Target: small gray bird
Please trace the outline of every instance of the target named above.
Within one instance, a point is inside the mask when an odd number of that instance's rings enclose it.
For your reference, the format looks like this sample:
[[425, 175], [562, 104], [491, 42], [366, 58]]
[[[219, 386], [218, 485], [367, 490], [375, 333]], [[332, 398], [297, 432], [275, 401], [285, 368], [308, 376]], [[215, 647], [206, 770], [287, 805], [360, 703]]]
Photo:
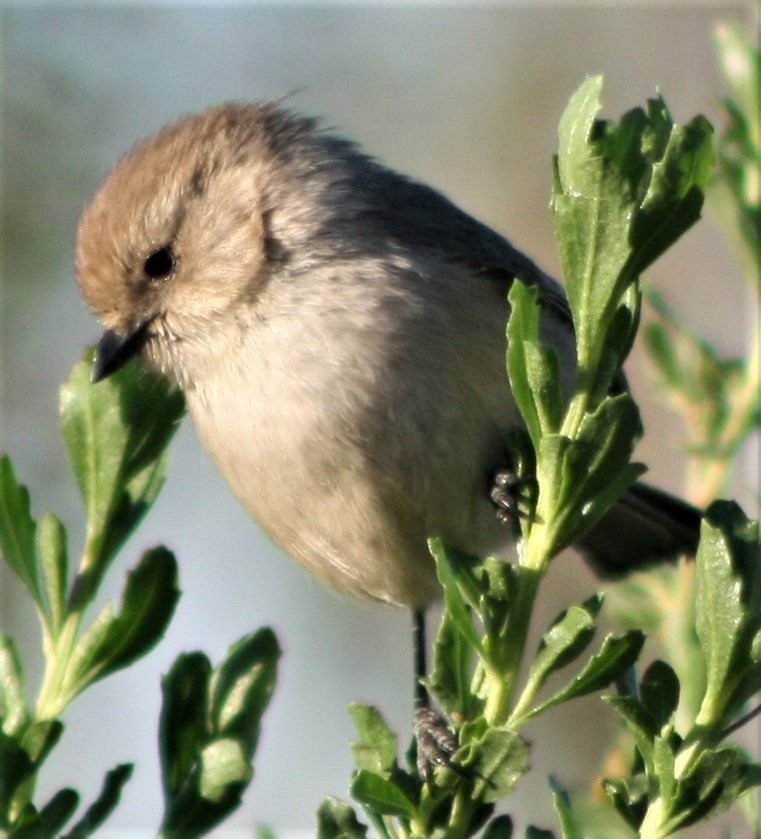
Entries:
[[[119, 161], [83, 215], [78, 232], [76, 266], [82, 294], [106, 328], [97, 353], [93, 379], [104, 378], [137, 353], [181, 388], [200, 438], [241, 503], [277, 545], [336, 590], [423, 609], [440, 591], [426, 541], [431, 536], [473, 554], [511, 556], [511, 532], [498, 515], [489, 490], [494, 476], [509, 466], [508, 432], [522, 421], [510, 392], [505, 370], [507, 290], [516, 276], [539, 287], [542, 338], [557, 349], [567, 390], [575, 370], [574, 335], [563, 290], [505, 239], [464, 213], [439, 193], [383, 167], [349, 142], [322, 131], [317, 123], [272, 104], [225, 104], [178, 121], [139, 143]], [[608, 574], [624, 572], [696, 548], [698, 514], [692, 507], [642, 484], [636, 484], [586, 537], [581, 549]]]

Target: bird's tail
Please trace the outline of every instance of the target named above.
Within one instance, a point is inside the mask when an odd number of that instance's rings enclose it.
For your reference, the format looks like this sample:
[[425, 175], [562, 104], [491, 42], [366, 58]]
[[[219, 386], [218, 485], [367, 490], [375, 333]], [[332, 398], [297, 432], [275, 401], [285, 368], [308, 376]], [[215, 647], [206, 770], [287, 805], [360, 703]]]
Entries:
[[620, 577], [632, 571], [674, 560], [682, 554], [694, 555], [699, 541], [700, 511], [684, 501], [639, 481], [633, 485], [614, 506], [576, 545], [599, 576], [611, 578]]

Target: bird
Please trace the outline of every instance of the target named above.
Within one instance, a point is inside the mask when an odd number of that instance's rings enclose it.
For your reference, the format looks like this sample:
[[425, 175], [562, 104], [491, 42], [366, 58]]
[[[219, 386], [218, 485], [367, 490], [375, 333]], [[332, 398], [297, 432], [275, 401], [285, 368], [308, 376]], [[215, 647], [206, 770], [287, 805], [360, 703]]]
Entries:
[[[182, 390], [198, 436], [238, 500], [275, 544], [326, 584], [341, 593], [393, 603], [420, 613], [441, 596], [427, 541], [433, 537], [470, 554], [515, 557], [513, 531], [492, 498], [493, 479], [510, 467], [509, 432], [524, 425], [505, 372], [507, 294], [516, 277], [538, 289], [541, 339], [558, 352], [563, 391], [569, 394], [575, 371], [575, 337], [563, 288], [501, 235], [467, 214], [440, 192], [392, 170], [316, 120], [284, 107], [282, 102], [224, 103], [176, 120], [136, 144], [118, 160], [82, 214], [77, 234], [75, 269], [82, 296], [104, 327], [92, 373], [99, 382], [136, 355]], [[638, 481], [584, 538], [579, 548], [604, 574], [615, 575], [696, 550], [699, 514], [690, 504]]]

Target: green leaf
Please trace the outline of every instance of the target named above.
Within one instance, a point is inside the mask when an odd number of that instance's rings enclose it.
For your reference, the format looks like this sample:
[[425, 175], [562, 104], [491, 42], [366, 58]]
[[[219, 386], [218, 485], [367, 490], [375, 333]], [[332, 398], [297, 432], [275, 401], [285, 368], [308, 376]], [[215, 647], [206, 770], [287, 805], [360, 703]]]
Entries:
[[[603, 84], [602, 76], [588, 78], [571, 98], [559, 124], [559, 144], [555, 167], [555, 184], [552, 202], [556, 237], [569, 302], [573, 315], [581, 359], [603, 342], [598, 334], [606, 329], [611, 315], [605, 315], [628, 258], [627, 235], [632, 200], [612, 158], [611, 143], [603, 144], [599, 136], [604, 133], [595, 121], [601, 107], [600, 96]], [[594, 128], [598, 139], [593, 139]]]
[[159, 727], [159, 740], [165, 803], [165, 812], [161, 829], [162, 839], [192, 839], [205, 833], [225, 818], [239, 805], [243, 792], [253, 776], [252, 759], [258, 738], [261, 716], [273, 691], [276, 663], [280, 652], [275, 638], [270, 629], [262, 629], [241, 639], [229, 649], [226, 657], [213, 672], [205, 654], [197, 653], [182, 655], [177, 659], [162, 683], [163, 701]]
[[58, 741], [63, 731], [63, 724], [57, 720], [45, 720], [33, 720], [25, 729], [20, 741], [23, 748], [36, 766], [41, 765], [49, 753]]
[[618, 678], [637, 660], [645, 640], [644, 633], [638, 630], [631, 630], [621, 636], [608, 635], [604, 640], [599, 652], [591, 657], [580, 673], [563, 688], [533, 710], [528, 716], [535, 716], [556, 705], [601, 689], [605, 687]]
[[68, 580], [68, 559], [66, 531], [61, 521], [51, 513], [46, 513], [40, 519], [37, 530], [37, 550], [42, 570], [51, 631], [55, 636], [59, 633], [65, 617]]
[[640, 701], [651, 717], [654, 725], [658, 731], [671, 724], [679, 702], [680, 684], [675, 672], [666, 662], [656, 660], [646, 670], [640, 685]]
[[482, 710], [484, 704], [470, 689], [473, 670], [473, 649], [457, 628], [449, 612], [445, 611], [441, 618], [433, 651], [433, 665], [426, 683], [430, 693], [447, 715], [460, 714], [466, 719], [478, 716]]
[[85, 839], [93, 835], [118, 805], [123, 787], [130, 778], [133, 770], [133, 764], [120, 764], [107, 773], [99, 795], [95, 802], [89, 807], [83, 816], [62, 839]]
[[446, 546], [438, 539], [430, 539], [429, 548], [436, 563], [438, 577], [444, 588], [445, 606], [453, 625], [472, 649], [480, 652], [481, 640], [474, 626], [469, 605], [476, 605], [480, 597], [480, 593], [467, 572], [469, 568], [478, 562], [476, 558]]
[[685, 126], [675, 126], [662, 99], [657, 98], [623, 116], [619, 123], [598, 120], [602, 77], [588, 78], [573, 96], [560, 122], [552, 204], [556, 237], [575, 327], [582, 375], [596, 375], [590, 383], [593, 404], [607, 392], [613, 377], [630, 348], [639, 317], [639, 294], [634, 284], [641, 272], [698, 219], [712, 158], [712, 131], [707, 121], [700, 116]]
[[481, 839], [512, 839], [513, 833], [513, 823], [511, 818], [507, 815], [503, 814], [492, 819], [488, 824], [482, 835]]
[[9, 636], [0, 633], [0, 720], [3, 730], [6, 734], [15, 735], [25, 727], [29, 720], [29, 712], [27, 704], [23, 673], [17, 650], [13, 641]]
[[675, 796], [670, 803], [668, 827], [672, 832], [700, 821], [715, 817], [728, 810], [743, 792], [761, 783], [761, 765], [748, 763], [743, 751], [735, 746], [725, 746], [715, 749], [707, 749], [702, 752], [686, 777], [680, 779]]
[[511, 314], [507, 327], [507, 367], [513, 395], [524, 419], [534, 447], [538, 446], [542, 435], [556, 432], [559, 428], [564, 408], [563, 398], [560, 389], [559, 362], [556, 349], [543, 347], [540, 340], [538, 290], [517, 280], [512, 283], [509, 295]]
[[351, 793], [353, 798], [377, 813], [407, 818], [415, 818], [417, 807], [407, 796], [404, 791], [391, 780], [366, 769], [360, 769], [356, 774], [351, 786]]
[[555, 839], [555, 835], [552, 831], [532, 826], [527, 826], [525, 834], [525, 839]]
[[528, 675], [528, 685], [534, 693], [540, 688], [550, 674], [558, 670], [576, 658], [586, 649], [595, 633], [595, 620], [602, 604], [603, 594], [596, 594], [586, 600], [579, 606], [571, 606], [557, 617], [542, 639]]
[[516, 782], [528, 771], [529, 746], [516, 732], [506, 728], [488, 728], [483, 736], [468, 743], [455, 753], [454, 762], [463, 768], [465, 775], [473, 778], [473, 798], [485, 804], [495, 803], [513, 791]]
[[538, 289], [516, 279], [511, 285], [508, 297], [511, 311], [507, 326], [507, 348], [506, 361], [512, 393], [524, 419], [531, 439], [536, 448], [542, 433], [542, 427], [534, 393], [532, 389], [528, 363], [524, 347], [530, 344], [535, 346], [539, 341], [539, 318]]
[[703, 725], [722, 726], [752, 694], [747, 692], [761, 686], [761, 662], [755, 641], [761, 628], [761, 546], [758, 522], [749, 521], [736, 504], [729, 502], [716, 502], [709, 507], [704, 518], [697, 555], [696, 628], [701, 649], [705, 660], [707, 685], [698, 720]]
[[581, 827], [572, 809], [569, 794], [558, 782], [555, 778], [550, 777], [550, 784], [552, 791], [553, 805], [558, 817], [560, 823], [563, 839], [584, 839]]
[[606, 696], [602, 698], [623, 717], [628, 728], [634, 737], [638, 750], [647, 770], [648, 775], [652, 777], [655, 773], [654, 752], [654, 742], [659, 730], [656, 722], [638, 698], [631, 696]]
[[0, 729], [0, 817], [12, 805], [16, 791], [24, 784], [31, 781], [35, 773], [59, 738], [63, 730], [63, 725], [58, 721], [33, 721], [17, 734], [11, 735]]
[[32, 820], [8, 833], [8, 839], [50, 839], [60, 829], [73, 814], [79, 804], [79, 795], [72, 789], [66, 788], [56, 793], [53, 797], [39, 812]]
[[604, 789], [617, 811], [630, 827], [637, 830], [645, 817], [649, 801], [649, 784], [644, 774], [638, 773], [631, 778], [623, 779], [604, 779], [602, 783]]
[[356, 702], [349, 704], [349, 712], [358, 735], [358, 741], [351, 744], [356, 766], [360, 769], [385, 776], [397, 767], [398, 741], [397, 736], [390, 730], [382, 716], [376, 708]]
[[36, 524], [31, 515], [30, 508], [29, 494], [26, 487], [18, 483], [10, 459], [3, 455], [0, 459], [0, 550], [5, 560], [26, 587], [42, 614], [45, 614], [45, 605], [40, 586], [35, 547], [35, 538]]
[[563, 462], [561, 495], [557, 504], [562, 506], [564, 529], [561, 539], [561, 546], [576, 542], [592, 528], [644, 471], [644, 467], [629, 462], [636, 442], [642, 434], [639, 413], [630, 395], [624, 393], [614, 397], [606, 397], [593, 413], [585, 414], [579, 427], [577, 439], [568, 448]]
[[91, 349], [83, 361], [75, 366], [67, 383], [62, 387], [60, 401], [62, 431], [67, 453], [84, 500], [88, 518], [87, 573], [78, 585], [79, 606], [89, 601], [112, 557], [154, 501], [163, 481], [166, 458], [166, 446], [177, 428], [184, 411], [183, 395], [170, 387], [163, 378], [132, 362], [98, 385], [91, 385], [90, 376], [93, 354]]
[[367, 835], [367, 828], [359, 822], [353, 809], [348, 804], [334, 797], [327, 797], [319, 809], [317, 815], [317, 839], [364, 839]]
[[137, 566], [126, 575], [120, 613], [116, 616], [110, 603], [104, 608], [79, 641], [67, 669], [66, 689], [70, 698], [92, 683], [130, 664], [150, 650], [162, 637], [170, 621], [179, 597], [176, 560], [171, 552], [161, 546], [145, 551]]
[[699, 219], [709, 175], [714, 162], [713, 141], [713, 130], [706, 118], [700, 115], [684, 126], [673, 125], [664, 102], [659, 98], [649, 102], [648, 113], [651, 123], [660, 122], [661, 139], [668, 142], [654, 156], [647, 155], [649, 138], [646, 133], [643, 139], [643, 150], [652, 169], [646, 194], [640, 200], [640, 211], [634, 218], [631, 234], [632, 255], [629, 269], [639, 275]]
[[667, 801], [672, 797], [676, 786], [675, 769], [675, 757], [673, 745], [670, 739], [666, 739], [660, 736], [656, 736], [653, 741], [652, 756], [652, 767], [654, 775], [657, 779], [659, 791], [662, 798]]
[[656, 363], [661, 376], [668, 387], [679, 389], [683, 378], [683, 370], [678, 360], [673, 341], [670, 333], [662, 323], [652, 322], [645, 326], [642, 333], [649, 355]]
[[0, 800], [3, 810], [7, 808], [13, 800], [14, 793], [22, 783], [32, 776], [35, 768], [34, 764], [27, 753], [22, 747], [19, 738], [7, 734], [0, 728]]
[[159, 725], [159, 741], [165, 802], [169, 803], [176, 797], [189, 777], [201, 751], [207, 733], [206, 724], [207, 687], [212, 670], [211, 665], [207, 657], [201, 653], [188, 653], [178, 657], [162, 682], [163, 699]]
[[245, 636], [229, 648], [224, 659], [211, 675], [209, 700], [211, 717], [214, 730], [220, 734], [234, 737], [243, 745], [248, 761], [253, 756], [258, 740], [262, 716], [268, 705], [275, 687], [277, 664], [281, 652], [274, 633], [267, 627]]

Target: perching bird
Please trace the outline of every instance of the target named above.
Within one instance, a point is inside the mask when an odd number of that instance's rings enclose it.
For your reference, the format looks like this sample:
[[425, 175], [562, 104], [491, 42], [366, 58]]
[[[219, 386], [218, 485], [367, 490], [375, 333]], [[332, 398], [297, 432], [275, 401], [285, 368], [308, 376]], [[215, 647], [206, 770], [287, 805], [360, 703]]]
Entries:
[[[269, 536], [296, 560], [336, 590], [422, 609], [437, 597], [439, 588], [426, 540], [431, 536], [473, 554], [511, 556], [512, 531], [498, 517], [489, 490], [494, 475], [511, 463], [505, 445], [509, 431], [521, 422], [505, 373], [507, 290], [516, 275], [540, 288], [542, 337], [557, 349], [567, 390], [575, 370], [574, 334], [562, 289], [505, 239], [464, 213], [438, 192], [385, 168], [348, 142], [321, 130], [317, 123], [272, 104], [225, 104], [177, 121], [137, 145], [119, 161], [81, 219], [75, 262], [82, 294], [106, 328], [98, 349], [94, 378], [100, 380], [137, 353], [183, 390], [197, 432], [236, 496]], [[698, 515], [691, 507], [645, 485], [635, 484], [585, 539], [583, 547], [598, 567], [617, 573], [695, 549]]]

